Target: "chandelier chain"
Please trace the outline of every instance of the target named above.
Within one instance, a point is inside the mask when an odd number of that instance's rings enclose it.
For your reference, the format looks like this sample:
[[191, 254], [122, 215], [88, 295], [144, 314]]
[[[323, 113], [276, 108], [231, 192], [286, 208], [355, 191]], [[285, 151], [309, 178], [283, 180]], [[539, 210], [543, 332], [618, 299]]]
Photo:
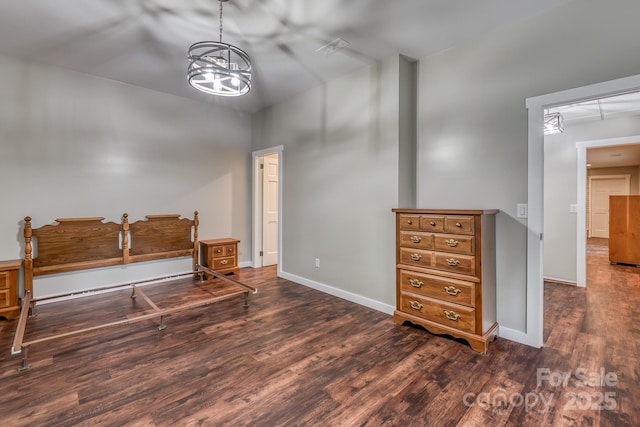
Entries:
[[223, 16], [222, 18], [223, 12], [223, 1], [221, 0], [219, 0], [220, 7], [219, 20], [219, 40], [222, 44], [223, 23]]

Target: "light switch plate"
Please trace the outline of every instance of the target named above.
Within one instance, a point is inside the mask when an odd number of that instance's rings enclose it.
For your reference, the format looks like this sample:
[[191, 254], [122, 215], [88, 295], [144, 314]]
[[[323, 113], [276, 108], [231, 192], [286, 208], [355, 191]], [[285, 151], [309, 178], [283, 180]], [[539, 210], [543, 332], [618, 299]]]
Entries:
[[569, 211], [571, 213], [577, 213], [577, 204], [570, 204]]
[[517, 204], [517, 217], [520, 218], [528, 218], [528, 205], [526, 204]]

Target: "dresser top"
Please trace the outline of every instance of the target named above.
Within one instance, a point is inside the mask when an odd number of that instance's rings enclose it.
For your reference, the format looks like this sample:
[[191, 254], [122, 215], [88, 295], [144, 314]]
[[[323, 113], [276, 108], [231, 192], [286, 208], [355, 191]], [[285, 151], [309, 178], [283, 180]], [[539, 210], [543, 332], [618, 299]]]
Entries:
[[456, 209], [452, 210], [440, 209], [425, 209], [403, 208], [395, 208], [391, 210], [396, 213], [415, 214], [428, 214], [451, 215], [474, 215], [493, 214], [497, 214], [499, 211], [499, 209], [490, 209], [474, 210]]

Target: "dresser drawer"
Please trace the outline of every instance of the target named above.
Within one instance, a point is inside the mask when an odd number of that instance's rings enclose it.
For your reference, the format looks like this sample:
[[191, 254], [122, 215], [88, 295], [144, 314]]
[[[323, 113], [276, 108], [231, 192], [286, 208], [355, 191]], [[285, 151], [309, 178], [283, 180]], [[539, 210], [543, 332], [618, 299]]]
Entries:
[[408, 292], [467, 306], [471, 307], [475, 306], [475, 283], [426, 274], [419, 273], [408, 270], [400, 270], [400, 275], [399, 279], [402, 292]]
[[400, 230], [416, 230], [416, 231], [420, 229], [420, 215], [402, 214], [398, 216], [398, 224]]
[[433, 268], [444, 271], [454, 272], [455, 273], [475, 276], [476, 272], [475, 267], [475, 257], [467, 255], [446, 253], [437, 252], [433, 254]]
[[459, 234], [474, 234], [474, 216], [446, 216], [444, 220], [444, 230], [446, 233]]
[[449, 234], [434, 235], [434, 243], [433, 247], [436, 251], [457, 253], [464, 254], [473, 255], [475, 251], [474, 242], [474, 236], [468, 236]]
[[432, 252], [419, 249], [407, 248], [400, 248], [400, 264], [413, 265], [425, 268], [431, 268], [433, 263], [432, 258], [433, 254]]
[[464, 331], [474, 333], [476, 332], [475, 317], [475, 309], [412, 294], [403, 294], [401, 296], [401, 303], [400, 307], [401, 311], [421, 317], [439, 324], [449, 326]]
[[420, 229], [424, 231], [437, 232], [443, 232], [445, 228], [444, 223], [445, 217], [440, 215], [422, 215], [420, 218]]
[[433, 249], [434, 245], [434, 235], [430, 233], [416, 232], [404, 231], [399, 232], [400, 238], [400, 245], [404, 247], [408, 247], [428, 250]]

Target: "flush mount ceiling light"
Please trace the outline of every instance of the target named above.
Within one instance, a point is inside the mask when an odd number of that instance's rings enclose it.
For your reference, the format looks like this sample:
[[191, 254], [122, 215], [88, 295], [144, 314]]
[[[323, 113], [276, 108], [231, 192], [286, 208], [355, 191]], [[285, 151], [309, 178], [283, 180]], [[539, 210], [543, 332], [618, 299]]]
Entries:
[[222, 42], [223, 22], [222, 14], [223, 10], [223, 3], [229, 0], [219, 0], [220, 4], [219, 33], [219, 41], [204, 41], [193, 44], [188, 51], [188, 57], [189, 63], [187, 75], [189, 83], [194, 88], [206, 93], [222, 96], [238, 96], [248, 93], [251, 87], [251, 61], [246, 52], [235, 46]]
[[548, 135], [561, 133], [564, 131], [563, 122], [563, 116], [559, 112], [544, 114], [544, 135]]

